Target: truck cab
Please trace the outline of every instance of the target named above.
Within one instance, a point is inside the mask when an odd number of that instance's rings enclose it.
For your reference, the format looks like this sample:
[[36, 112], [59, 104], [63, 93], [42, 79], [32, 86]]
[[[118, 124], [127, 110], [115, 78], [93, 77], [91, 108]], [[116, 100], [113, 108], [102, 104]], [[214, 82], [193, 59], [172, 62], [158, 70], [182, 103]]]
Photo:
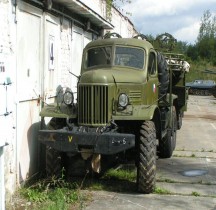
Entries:
[[101, 126], [108, 125], [112, 119], [116, 121], [121, 120], [147, 120], [151, 118], [149, 115], [141, 110], [153, 105], [157, 106], [158, 102], [158, 92], [159, 86], [157, 66], [157, 54], [150, 43], [146, 41], [135, 39], [125, 39], [113, 38], [111, 39], [99, 40], [92, 42], [84, 48], [81, 75], [78, 85], [78, 102], [79, 106], [78, 122], [80, 125]]

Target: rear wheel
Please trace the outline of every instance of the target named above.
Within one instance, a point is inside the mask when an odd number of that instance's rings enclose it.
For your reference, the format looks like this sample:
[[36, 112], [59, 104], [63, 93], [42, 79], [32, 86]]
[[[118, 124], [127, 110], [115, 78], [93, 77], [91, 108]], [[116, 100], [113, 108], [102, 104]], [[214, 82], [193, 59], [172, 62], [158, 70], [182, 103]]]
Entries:
[[169, 81], [169, 75], [167, 63], [164, 57], [164, 56], [159, 53], [158, 53], [157, 57], [158, 61], [158, 66], [159, 78], [158, 76], [160, 84], [159, 91], [159, 97], [161, 97], [165, 95], [166, 95], [168, 89]]
[[160, 141], [159, 146], [159, 157], [162, 158], [169, 158], [171, 157], [174, 150], [176, 146], [176, 138], [177, 122], [176, 111], [174, 106], [172, 109], [172, 127], [170, 128], [168, 128], [167, 133], [164, 138]]
[[140, 132], [138, 149], [139, 153], [137, 168], [137, 183], [138, 191], [142, 193], [150, 193], [153, 191], [155, 183], [156, 175], [156, 135], [155, 124], [151, 121], [146, 121], [141, 125]]
[[215, 98], [216, 98], [216, 87], [212, 89], [212, 93]]
[[177, 129], [180, 130], [182, 126], [182, 122], [183, 114], [182, 112], [178, 112], [177, 126]]

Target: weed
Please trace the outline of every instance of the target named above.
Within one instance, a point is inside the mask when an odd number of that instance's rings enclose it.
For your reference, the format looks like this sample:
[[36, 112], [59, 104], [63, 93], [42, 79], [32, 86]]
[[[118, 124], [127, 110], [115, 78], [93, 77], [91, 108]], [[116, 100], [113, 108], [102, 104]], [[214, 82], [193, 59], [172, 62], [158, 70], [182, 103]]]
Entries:
[[192, 196], [196, 196], [197, 197], [201, 195], [197, 192], [192, 192], [191, 194]]
[[155, 187], [154, 192], [156, 194], [168, 195], [172, 193], [171, 192], [165, 189], [159, 187]]
[[122, 180], [135, 181], [136, 179], [136, 170], [121, 169], [115, 170], [117, 169], [111, 169], [109, 170], [108, 170], [104, 177], [104, 178], [109, 179], [117, 179]]
[[20, 191], [20, 194], [29, 201], [36, 204], [37, 208], [39, 208], [39, 207], [43, 210], [57, 210], [61, 209], [62, 210], [66, 210], [68, 209], [70, 205], [80, 203], [78, 204], [82, 205], [84, 199], [85, 199], [81, 194], [77, 184], [75, 183], [70, 183], [65, 181], [62, 175], [62, 178], [58, 178], [54, 176], [43, 180], [38, 181], [32, 185], [27, 187], [23, 187]]
[[175, 154], [174, 153], [173, 157], [183, 157], [181, 155]]
[[29, 201], [34, 202], [42, 202], [47, 200], [48, 198], [48, 194], [44, 191], [36, 188], [34, 189], [27, 188], [26, 190], [26, 188], [22, 188], [20, 191], [21, 195], [22, 195], [27, 198], [28, 198]]
[[169, 179], [165, 178], [161, 178], [163, 179], [157, 179], [157, 182], [161, 182], [170, 183], [176, 183], [176, 181], [174, 180]]
[[196, 157], [196, 155], [195, 154], [191, 154], [191, 157]]

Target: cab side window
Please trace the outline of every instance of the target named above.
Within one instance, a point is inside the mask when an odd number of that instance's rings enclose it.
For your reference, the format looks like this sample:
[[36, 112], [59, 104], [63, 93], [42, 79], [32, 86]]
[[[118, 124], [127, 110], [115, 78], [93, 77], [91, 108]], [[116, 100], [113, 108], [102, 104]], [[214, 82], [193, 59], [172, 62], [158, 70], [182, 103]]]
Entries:
[[156, 58], [155, 53], [151, 52], [150, 51], [148, 66], [148, 74], [151, 75], [155, 75], [156, 71]]

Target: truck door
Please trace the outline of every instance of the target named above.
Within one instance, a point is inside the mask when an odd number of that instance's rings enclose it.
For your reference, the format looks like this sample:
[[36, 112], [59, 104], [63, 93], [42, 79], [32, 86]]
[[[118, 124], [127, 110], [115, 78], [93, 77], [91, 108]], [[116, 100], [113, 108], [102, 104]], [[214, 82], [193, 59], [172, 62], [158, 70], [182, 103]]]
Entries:
[[158, 95], [158, 77], [157, 72], [156, 57], [156, 53], [154, 51], [150, 51], [148, 61], [148, 74], [147, 91], [147, 103], [149, 104], [153, 104], [157, 103]]

